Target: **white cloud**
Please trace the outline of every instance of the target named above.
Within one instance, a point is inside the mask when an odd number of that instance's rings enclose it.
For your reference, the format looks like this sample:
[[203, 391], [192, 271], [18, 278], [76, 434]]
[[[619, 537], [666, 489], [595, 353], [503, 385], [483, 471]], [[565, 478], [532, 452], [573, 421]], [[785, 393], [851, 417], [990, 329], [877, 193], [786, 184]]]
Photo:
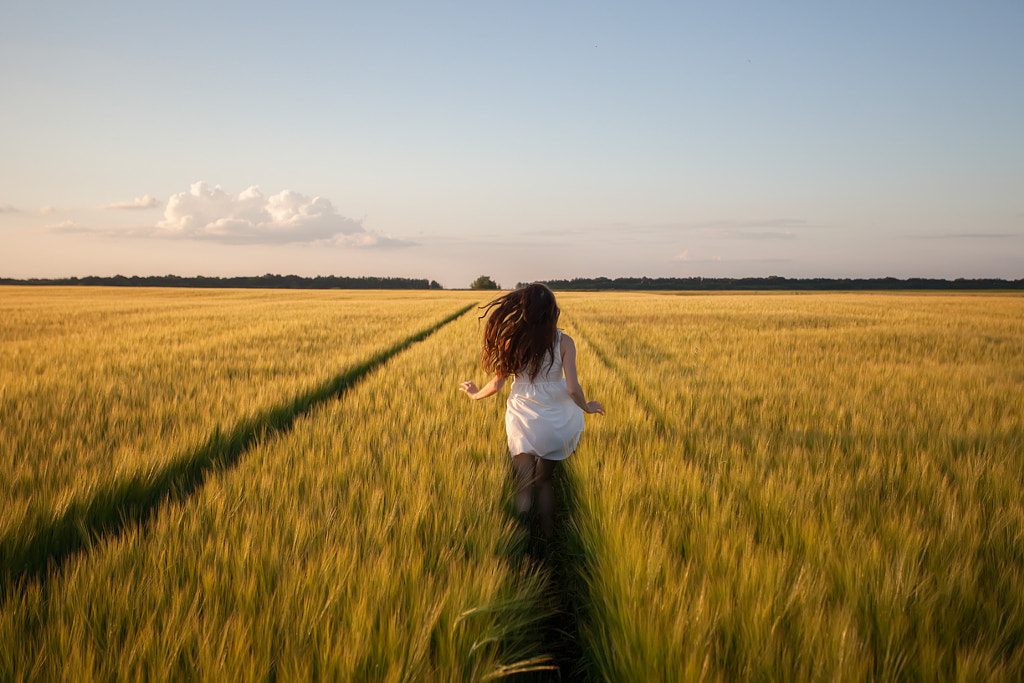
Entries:
[[105, 210], [129, 210], [150, 209], [158, 207], [162, 202], [148, 194], [130, 201], [118, 202], [98, 207]]
[[998, 240], [1014, 238], [1020, 236], [1009, 233], [947, 233], [945, 234], [932, 234], [908, 235], [912, 239], [939, 240]]
[[267, 198], [255, 185], [236, 195], [225, 192], [219, 185], [211, 189], [206, 182], [196, 182], [189, 190], [172, 196], [167, 203], [163, 220], [156, 224], [155, 236], [212, 241], [233, 244], [272, 244], [330, 242], [344, 244], [351, 237], [371, 236], [358, 221], [340, 215], [329, 200], [319, 197], [309, 197], [288, 189]]
[[739, 229], [719, 229], [716, 234], [710, 235], [717, 238], [726, 239], [755, 240], [788, 239], [795, 239], [796, 235], [791, 230], [775, 230], [747, 231]]
[[367, 231], [348, 235], [341, 235], [325, 242], [334, 246], [356, 248], [401, 248], [411, 246], [417, 246], [415, 242]]
[[796, 239], [797, 235], [794, 230], [808, 227], [806, 221], [798, 219], [761, 219], [757, 220], [726, 220], [714, 221], [692, 225], [698, 234], [710, 238], [718, 239], [751, 240]]
[[694, 263], [705, 263], [720, 262], [723, 260], [721, 256], [716, 256], [708, 258], [693, 258], [688, 249], [687, 249], [673, 257], [671, 260]]
[[44, 231], [55, 233], [87, 233], [95, 231], [74, 221], [70, 220], [67, 220], [60, 223], [49, 225], [44, 227]]
[[7, 213], [19, 213], [20, 210], [14, 206], [9, 204], [0, 204], [0, 214]]
[[[306, 244], [311, 246], [353, 248], [398, 248], [417, 245], [410, 241], [366, 230], [360, 221], [341, 216], [329, 200], [319, 197], [310, 197], [288, 189], [267, 198], [255, 185], [236, 195], [227, 193], [218, 185], [211, 189], [206, 182], [196, 182], [188, 191], [173, 195], [167, 202], [163, 219], [155, 225], [130, 227], [88, 227], [70, 220], [46, 226], [43, 230], [55, 233], [88, 233], [111, 238], [154, 238], [211, 241], [226, 244], [261, 244], [265, 245]], [[98, 209], [146, 209], [158, 205], [159, 201], [148, 195], [133, 200], [102, 206]], [[64, 210], [45, 206], [39, 213], [49, 216]]]

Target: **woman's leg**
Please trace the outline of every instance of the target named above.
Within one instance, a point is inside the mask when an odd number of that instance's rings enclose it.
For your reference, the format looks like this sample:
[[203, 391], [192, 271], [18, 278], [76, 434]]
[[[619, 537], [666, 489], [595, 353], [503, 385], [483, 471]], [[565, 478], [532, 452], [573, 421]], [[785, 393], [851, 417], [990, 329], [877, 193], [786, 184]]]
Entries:
[[537, 490], [537, 502], [541, 528], [543, 534], [546, 540], [550, 540], [553, 536], [555, 517], [555, 495], [553, 477], [558, 461], [538, 458], [536, 464], [536, 478], [535, 483]]
[[532, 505], [533, 487], [535, 472], [535, 462], [537, 458], [531, 454], [522, 453], [513, 456], [513, 468], [515, 472], [517, 485], [516, 499], [516, 509], [521, 519], [528, 514]]

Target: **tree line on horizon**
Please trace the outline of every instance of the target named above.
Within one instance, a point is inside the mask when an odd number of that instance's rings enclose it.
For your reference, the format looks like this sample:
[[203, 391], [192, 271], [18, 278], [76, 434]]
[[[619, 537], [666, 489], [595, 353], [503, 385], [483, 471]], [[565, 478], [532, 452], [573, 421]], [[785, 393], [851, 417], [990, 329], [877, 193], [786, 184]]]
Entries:
[[[570, 291], [635, 290], [682, 290], [705, 291], [728, 290], [953, 290], [1015, 290], [1024, 289], [1024, 279], [1008, 280], [993, 278], [958, 279], [916, 278], [901, 279], [892, 277], [878, 278], [789, 278], [778, 276], [769, 277], [719, 278], [694, 277], [676, 278], [623, 277], [611, 279], [606, 277], [553, 280], [541, 281], [553, 290]], [[518, 283], [518, 288], [530, 283]]]
[[[776, 290], [818, 291], [841, 290], [1024, 290], [1024, 279], [1010, 280], [994, 278], [959, 278], [952, 280], [933, 278], [792, 278], [770, 276], [766, 277], [727, 278], [690, 277], [686, 278], [605, 277], [541, 280], [552, 289], [562, 291], [655, 290], [679, 291]], [[264, 274], [260, 276], [212, 277], [208, 276], [185, 277], [173, 275], [155, 276], [96, 276], [57, 278], [0, 278], [0, 285], [168, 287], [288, 289], [388, 289], [439, 290], [444, 288], [435, 280], [395, 277], [300, 276], [292, 275]], [[498, 285], [488, 276], [481, 276], [470, 285], [470, 289], [498, 289]], [[516, 288], [530, 283], [518, 282]]]
[[266, 274], [259, 276], [214, 277], [203, 276], [183, 277], [174, 275], [154, 276], [128, 276], [119, 275], [108, 277], [93, 276], [46, 279], [35, 278], [25, 279], [0, 278], [0, 284], [23, 285], [60, 285], [154, 287], [234, 288], [287, 289], [442, 289], [441, 285], [433, 280], [396, 277], [378, 277], [316, 276], [311, 278], [295, 275]]

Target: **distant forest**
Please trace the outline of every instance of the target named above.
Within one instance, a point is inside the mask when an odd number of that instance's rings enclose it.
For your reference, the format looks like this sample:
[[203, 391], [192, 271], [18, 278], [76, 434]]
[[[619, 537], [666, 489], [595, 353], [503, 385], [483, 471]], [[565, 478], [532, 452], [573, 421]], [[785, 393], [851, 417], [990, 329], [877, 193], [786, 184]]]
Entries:
[[768, 277], [729, 278], [652, 278], [642, 277], [620, 278], [577, 278], [570, 280], [552, 280], [542, 281], [552, 289], [564, 291], [641, 290], [692, 290], [697, 291], [746, 290], [1019, 290], [1024, 289], [1024, 279], [1013, 280], [993, 279], [957, 279], [953, 280], [920, 278], [899, 279], [890, 277], [884, 278], [860, 279], [812, 278], [806, 279], [772, 276]]
[[226, 277], [181, 277], [173, 275], [157, 276], [126, 276], [100, 277], [94, 276], [51, 279], [29, 279], [23, 280], [0, 278], [0, 284], [17, 285], [66, 285], [142, 287], [232, 288], [287, 289], [441, 289], [441, 285], [435, 281], [424, 279], [385, 277], [364, 277], [318, 276], [312, 278], [290, 275], [265, 274], [260, 276]]
[[[710, 291], [795, 290], [799, 291], [858, 290], [1024, 290], [1024, 280], [982, 279], [878, 278], [864, 279], [811, 278], [807, 279], [773, 276], [741, 278], [652, 278], [644, 277], [604, 278], [577, 278], [569, 280], [548, 280], [542, 281], [554, 290], [565, 291], [647, 290]], [[435, 280], [392, 277], [303, 276], [266, 274], [259, 276], [228, 277], [132, 276], [100, 277], [96, 276], [47, 279], [24, 279], [0, 278], [0, 285], [63, 285], [141, 287], [234, 288], [291, 289], [443, 289]], [[529, 283], [517, 283], [518, 287]]]

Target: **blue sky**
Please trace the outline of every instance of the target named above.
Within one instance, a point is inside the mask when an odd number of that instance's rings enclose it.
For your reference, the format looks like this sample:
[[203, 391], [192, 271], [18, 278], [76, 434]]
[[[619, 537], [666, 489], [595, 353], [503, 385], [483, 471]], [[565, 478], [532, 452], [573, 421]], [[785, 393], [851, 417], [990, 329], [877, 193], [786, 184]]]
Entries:
[[458, 288], [484, 272], [508, 287], [525, 280], [592, 276], [1024, 277], [1024, 2], [782, 3], [590, 2], [270, 3], [0, 2], [0, 276], [317, 274], [422, 276]]

